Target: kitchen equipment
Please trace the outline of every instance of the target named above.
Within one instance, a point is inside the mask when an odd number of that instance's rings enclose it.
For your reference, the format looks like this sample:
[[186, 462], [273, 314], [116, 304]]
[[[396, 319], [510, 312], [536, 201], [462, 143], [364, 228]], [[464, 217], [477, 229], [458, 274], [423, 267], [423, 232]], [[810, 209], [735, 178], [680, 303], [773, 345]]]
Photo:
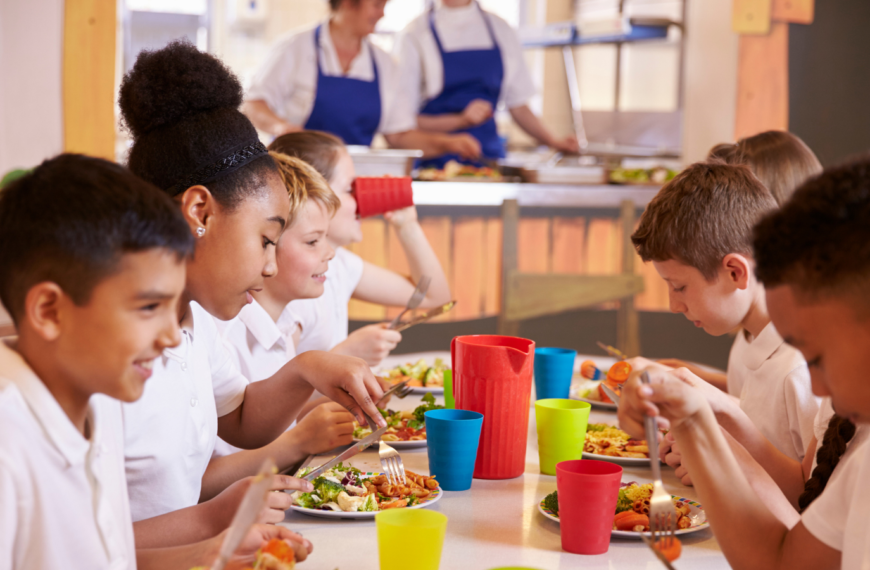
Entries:
[[429, 510], [412, 510], [399, 508], [378, 512], [375, 516], [377, 531], [380, 570], [439, 570], [441, 556], [448, 518], [444, 514]]
[[530, 340], [514, 337], [491, 335], [456, 336], [451, 343], [453, 391], [457, 408], [482, 413], [484, 417], [479, 449], [473, 477], [487, 479], [507, 479], [520, 476], [524, 472], [535, 342]]
[[379, 458], [383, 470], [387, 475], [390, 483], [394, 485], [407, 485], [406, 475], [402, 459], [397, 451], [381, 440], [379, 446]]
[[619, 490], [623, 471], [622, 467], [606, 462], [591, 460], [573, 460], [558, 463], [556, 467], [560, 525], [562, 550], [576, 554], [593, 555], [608, 552]]
[[478, 450], [483, 418], [483, 414], [464, 410], [441, 409], [425, 412], [425, 418], [428, 447], [429, 468], [432, 476], [436, 477], [442, 489], [449, 491], [464, 491], [470, 489]]
[[551, 475], [556, 475], [556, 465], [563, 461], [582, 459], [587, 426], [591, 405], [585, 402], [567, 399], [540, 399], [535, 403], [540, 470], [542, 474]]
[[441, 315], [450, 311], [455, 305], [457, 301], [453, 300], [443, 305], [420, 313], [412, 313], [411, 318], [403, 322], [399, 322], [393, 329], [399, 332], [416, 325], [433, 319]]
[[361, 219], [408, 207], [413, 205], [413, 195], [410, 177], [397, 177], [385, 176], [383, 177], [357, 177], [352, 184], [352, 191], [357, 203], [357, 214]]
[[374, 429], [376, 425], [370, 422], [373, 427], [372, 433], [333, 458], [313, 470], [302, 477], [304, 479], [310, 481], [321, 475], [334, 466], [356, 455], [378, 441], [383, 434], [388, 430], [386, 426], [379, 429]]
[[423, 152], [419, 150], [393, 149], [374, 149], [364, 146], [350, 145], [346, 147], [353, 161], [357, 176], [410, 176], [413, 169], [415, 161], [423, 156]]
[[[661, 477], [660, 462], [654, 459], [659, 457], [657, 436], [658, 432], [657, 419], [652, 416], [646, 416], [644, 420], [645, 433], [649, 449], [650, 462], [653, 479], [653, 491], [650, 499], [649, 526], [654, 539], [653, 548], [658, 541], [673, 540], [676, 527], [677, 513], [670, 494], [664, 489]], [[641, 374], [641, 379], [644, 384], [650, 384], [649, 374], [645, 371]]]
[[395, 331], [400, 322], [403, 315], [404, 315], [409, 311], [417, 308], [421, 303], [425, 297], [431, 282], [431, 278], [428, 276], [422, 275], [419, 280], [416, 287], [408, 301], [404, 310], [392, 320], [388, 327], [388, 328]]
[[575, 350], [551, 347], [541, 347], [535, 349], [534, 366], [535, 393], [538, 400], [556, 398], [565, 399], [569, 398], [576, 354]]

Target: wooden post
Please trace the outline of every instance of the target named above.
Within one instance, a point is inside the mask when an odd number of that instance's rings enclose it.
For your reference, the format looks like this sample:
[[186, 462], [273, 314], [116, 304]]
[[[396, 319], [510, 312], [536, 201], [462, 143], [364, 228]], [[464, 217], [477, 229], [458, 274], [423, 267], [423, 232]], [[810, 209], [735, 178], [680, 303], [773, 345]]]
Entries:
[[[617, 347], [624, 353], [631, 357], [640, 355], [639, 328], [639, 319], [633, 295], [620, 299], [617, 315]], [[635, 223], [635, 204], [629, 200], [621, 201], [620, 221], [622, 226], [623, 238], [622, 275], [633, 275], [635, 252], [631, 239]]]
[[518, 241], [519, 207], [516, 199], [504, 200], [501, 208], [502, 224], [502, 284], [501, 309], [498, 318], [497, 332], [501, 335], [512, 336], [519, 336], [519, 322], [506, 319], [508, 300], [513, 293], [512, 288], [512, 279], [518, 268]]

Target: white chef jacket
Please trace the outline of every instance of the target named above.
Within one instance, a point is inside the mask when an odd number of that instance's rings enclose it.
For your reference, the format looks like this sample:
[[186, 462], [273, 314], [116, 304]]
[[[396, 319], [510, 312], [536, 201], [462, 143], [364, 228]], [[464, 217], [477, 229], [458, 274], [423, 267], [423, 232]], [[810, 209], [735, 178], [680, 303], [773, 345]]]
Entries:
[[[413, 113], [414, 119], [427, 101], [438, 96], [443, 90], [443, 66], [441, 56], [429, 25], [429, 11], [425, 12], [410, 22], [399, 36], [394, 52], [399, 62], [399, 87], [403, 100], [399, 102], [402, 114]], [[486, 12], [502, 57], [504, 73], [500, 99], [508, 109], [526, 105], [536, 92], [532, 78], [525, 61], [522, 48], [516, 31], [504, 20], [496, 15]], [[446, 52], [479, 49], [488, 49], [493, 47], [483, 16], [474, 2], [464, 7], [452, 8], [444, 7], [439, 1], [434, 16], [436, 30]], [[413, 109], [408, 108], [407, 101], [414, 105]]]
[[[261, 305], [255, 300], [243, 308], [238, 316], [230, 321], [215, 320], [223, 342], [237, 367], [250, 382], [260, 381], [271, 377], [296, 355], [294, 340], [292, 336], [298, 327], [298, 318], [290, 311], [285, 309], [276, 323]], [[241, 450], [218, 438], [214, 452], [214, 456], [224, 456]]]
[[298, 353], [314, 350], [329, 351], [348, 337], [348, 303], [362, 277], [364, 262], [359, 256], [339, 246], [335, 251], [335, 257], [329, 262], [323, 294], [319, 298], [294, 300], [290, 302], [285, 310], [295, 314], [301, 327], [300, 341], [296, 349]]
[[84, 438], [46, 387], [20, 355], [4, 342], [0, 342], [0, 570], [52, 570], [62, 568], [117, 569], [136, 569], [136, 553], [124, 469], [121, 403], [102, 395], [94, 395], [89, 403], [88, 421], [91, 431], [89, 440]]
[[[315, 27], [284, 35], [272, 49], [266, 61], [254, 76], [245, 96], [245, 100], [264, 100], [273, 112], [291, 124], [304, 126], [313, 110], [317, 84], [317, 63], [314, 43]], [[332, 41], [327, 20], [322, 23], [319, 54], [321, 67], [324, 74], [332, 76], [340, 76], [367, 81], [374, 80], [374, 71], [371, 58], [373, 53], [377, 65], [381, 100], [381, 116], [378, 131], [384, 134], [402, 133], [416, 128], [416, 115], [400, 114], [401, 105], [396, 104], [405, 97], [397, 92], [397, 66], [391, 55], [364, 38], [361, 51], [352, 62], [348, 74], [344, 74]]]
[[212, 316], [196, 302], [190, 302], [190, 309], [182, 323], [182, 341], [178, 347], [165, 349], [163, 355], [155, 361], [152, 376], [146, 383], [143, 396], [137, 402], [124, 405], [126, 471], [133, 520], [138, 521], [195, 505], [199, 502], [202, 478], [215, 447], [218, 418], [232, 412], [241, 405], [248, 382], [236, 367], [221, 340]]
[[780, 451], [793, 459], [802, 460], [813, 434], [813, 428], [819, 405], [819, 399], [812, 394], [809, 372], [800, 352], [786, 343], [775, 329], [773, 323], [769, 323], [756, 338], [749, 340], [743, 331], [738, 334], [730, 354], [727, 372], [727, 380], [730, 394], [733, 386], [740, 385], [740, 406], [764, 436]]
[[808, 531], [819, 540], [828, 546], [842, 552], [841, 569], [846, 570], [865, 570], [870, 568], [870, 496], [866, 491], [866, 483], [870, 477], [870, 447], [865, 440], [851, 444], [832, 475], [824, 491], [804, 512], [801, 519]]

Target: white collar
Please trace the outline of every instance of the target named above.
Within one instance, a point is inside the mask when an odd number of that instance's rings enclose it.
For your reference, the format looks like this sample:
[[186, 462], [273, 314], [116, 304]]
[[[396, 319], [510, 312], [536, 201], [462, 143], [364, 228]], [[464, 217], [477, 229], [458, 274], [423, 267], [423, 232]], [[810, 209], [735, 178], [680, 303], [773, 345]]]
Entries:
[[444, 5], [443, 0], [437, 0], [436, 5], [436, 10], [442, 10], [452, 14], [462, 14], [470, 12], [477, 12], [478, 9], [476, 0], [472, 0], [468, 5], [457, 7], [449, 7]]
[[182, 335], [182, 342], [177, 346], [164, 348], [162, 356], [165, 364], [167, 357], [178, 362], [184, 362], [187, 356], [190, 344], [192, 344], [194, 337], [194, 327], [195, 323], [194, 316], [194, 301], [190, 301], [187, 310], [179, 324]]
[[34, 417], [41, 426], [47, 438], [71, 467], [84, 464], [93, 441], [99, 441], [99, 423], [95, 419], [94, 408], [90, 404], [88, 411], [88, 422], [91, 429], [91, 442], [84, 438], [63, 410], [58, 402], [20, 354], [12, 348], [15, 338], [0, 342], [0, 375], [14, 383]]
[[771, 321], [763, 329], [758, 336], [751, 340], [747, 339], [745, 335], [745, 330], [740, 332], [744, 337], [746, 344], [746, 348], [744, 360], [745, 364], [750, 370], [758, 370], [764, 362], [769, 359], [784, 342], [784, 341]]
[[264, 308], [255, 300], [241, 311], [238, 317], [252, 335], [257, 342], [268, 350], [272, 348], [276, 343], [283, 339], [282, 332], [279, 327]]

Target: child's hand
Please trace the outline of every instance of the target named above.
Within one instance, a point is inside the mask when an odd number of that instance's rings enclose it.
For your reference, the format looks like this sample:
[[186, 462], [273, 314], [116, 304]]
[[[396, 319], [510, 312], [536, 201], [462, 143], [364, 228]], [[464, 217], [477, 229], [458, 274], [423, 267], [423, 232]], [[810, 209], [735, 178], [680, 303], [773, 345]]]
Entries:
[[418, 216], [415, 206], [411, 206], [404, 208], [384, 213], [383, 217], [389, 222], [398, 230], [410, 224], [417, 223], [418, 221]]
[[634, 369], [623, 387], [618, 413], [620, 427], [634, 437], [645, 438], [644, 419], [647, 415], [659, 416], [659, 428], [677, 427], [709, 407], [702, 393], [681, 378], [685, 369], [674, 371], [668, 371], [655, 367], [647, 369], [650, 379], [650, 385], [641, 383], [641, 374], [644, 370]]
[[659, 448], [659, 455], [661, 460], [669, 466], [675, 469], [675, 474], [681, 481], [685, 485], [692, 486], [692, 481], [687, 469], [682, 463], [682, 459], [678, 444], [675, 439], [673, 433], [669, 432], [663, 438]]
[[[215, 513], [221, 520], [222, 528], [227, 528], [251, 483], [254, 477], [247, 477], [234, 483], [208, 502], [212, 507]], [[258, 523], [274, 524], [284, 520], [285, 512], [292, 504], [291, 495], [283, 492], [269, 492], [266, 504], [257, 519]], [[311, 482], [284, 475], [273, 475], [272, 491], [299, 490], [306, 492], [314, 491]]]
[[362, 359], [370, 366], [377, 366], [397, 345], [403, 339], [399, 332], [387, 329], [388, 323], [380, 323], [363, 327], [350, 334], [347, 339], [334, 348], [333, 351], [350, 356], [355, 356]]
[[[247, 534], [226, 567], [228, 569], [236, 569], [240, 570], [251, 567], [256, 558], [257, 551], [264, 546], [268, 541], [276, 538], [284, 540], [293, 548], [296, 562], [304, 561], [313, 550], [311, 542], [286, 528], [281, 526], [257, 524], [253, 526]], [[216, 542], [219, 546], [223, 541], [225, 532], [218, 535]]]
[[352, 442], [354, 425], [354, 416], [338, 403], [330, 402], [317, 406], [302, 419], [293, 430], [298, 430], [298, 436], [301, 443], [302, 451], [310, 455], [315, 455]]

